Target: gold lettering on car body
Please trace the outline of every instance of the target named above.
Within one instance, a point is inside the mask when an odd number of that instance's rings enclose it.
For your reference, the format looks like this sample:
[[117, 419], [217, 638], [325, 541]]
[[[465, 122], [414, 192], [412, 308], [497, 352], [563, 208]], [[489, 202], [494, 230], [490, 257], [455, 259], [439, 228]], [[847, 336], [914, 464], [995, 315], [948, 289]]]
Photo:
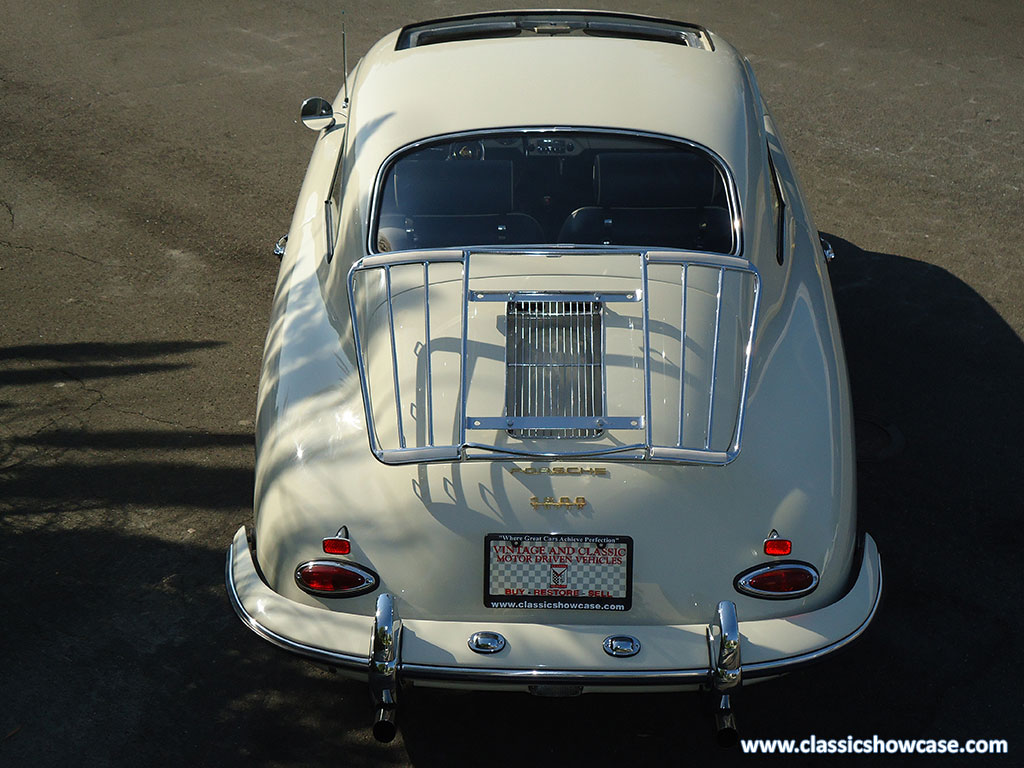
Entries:
[[578, 496], [573, 499], [567, 496], [563, 496], [557, 499], [550, 496], [546, 497], [542, 500], [535, 496], [530, 499], [531, 506], [535, 509], [555, 509], [559, 508], [574, 509], [581, 509], [585, 507], [587, 503], [585, 497]]
[[607, 468], [601, 467], [592, 467], [572, 466], [568, 467], [556, 466], [554, 467], [510, 467], [508, 471], [512, 474], [520, 473], [530, 475], [569, 475], [580, 476], [584, 475], [601, 476], [608, 476], [609, 472]]

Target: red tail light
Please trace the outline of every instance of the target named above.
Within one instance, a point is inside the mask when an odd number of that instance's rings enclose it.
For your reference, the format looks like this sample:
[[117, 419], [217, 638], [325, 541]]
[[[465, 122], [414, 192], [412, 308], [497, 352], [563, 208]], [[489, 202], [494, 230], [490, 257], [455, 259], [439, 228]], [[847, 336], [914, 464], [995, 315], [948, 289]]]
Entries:
[[326, 597], [349, 597], [364, 594], [375, 589], [379, 581], [377, 574], [367, 568], [351, 563], [327, 560], [303, 562], [296, 570], [295, 577], [298, 587], [311, 594]]
[[735, 581], [735, 586], [738, 591], [752, 596], [766, 598], [793, 598], [805, 596], [815, 589], [819, 581], [817, 571], [809, 564], [789, 562], [760, 566], [739, 575]]

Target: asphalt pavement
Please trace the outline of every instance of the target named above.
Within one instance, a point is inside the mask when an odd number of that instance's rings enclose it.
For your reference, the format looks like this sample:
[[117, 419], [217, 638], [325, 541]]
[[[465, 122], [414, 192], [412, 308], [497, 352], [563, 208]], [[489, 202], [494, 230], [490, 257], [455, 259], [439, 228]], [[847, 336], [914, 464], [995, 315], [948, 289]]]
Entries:
[[[520, 764], [661, 764], [755, 762], [715, 747], [705, 701], [697, 696], [654, 695], [547, 700], [524, 695], [416, 693], [402, 710], [400, 737], [389, 746], [372, 742], [367, 688], [269, 646], [235, 619], [223, 586], [224, 553], [234, 531], [251, 517], [255, 390], [277, 268], [271, 246], [286, 230], [314, 137], [298, 123], [298, 105], [308, 95], [334, 96], [342, 81], [341, 22], [347, 23], [350, 64], [385, 32], [415, 20], [504, 5], [440, 0], [367, 3], [72, 0], [60, 4], [5, 0], [0, 28], [0, 766], [240, 765], [244, 766]], [[838, 660], [740, 692], [736, 704], [743, 737], [1008, 738], [1011, 754], [1001, 764], [1019, 764], [1022, 662], [1021, 506], [1024, 360], [1024, 139], [1024, 5], [1017, 0], [910, 2], [650, 2], [618, 6], [625, 10], [700, 22], [726, 37], [750, 58], [793, 159], [817, 222], [839, 253], [832, 272], [853, 386], [858, 430], [860, 515], [882, 552], [887, 595], [869, 633]], [[528, 83], [503, 83], [511, 98], [528, 98]]]

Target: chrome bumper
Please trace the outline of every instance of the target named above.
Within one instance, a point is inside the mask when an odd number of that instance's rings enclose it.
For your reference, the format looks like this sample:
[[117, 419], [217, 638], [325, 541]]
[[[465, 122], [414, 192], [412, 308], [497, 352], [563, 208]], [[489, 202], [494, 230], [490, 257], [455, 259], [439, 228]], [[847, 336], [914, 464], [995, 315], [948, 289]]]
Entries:
[[[379, 642], [371, 646], [382, 617], [352, 615], [296, 603], [272, 591], [258, 575], [243, 527], [237, 532], [227, 554], [226, 579], [230, 602], [243, 622], [257, 634], [275, 645], [334, 667], [351, 676], [378, 681], [374, 688], [392, 688], [392, 681], [412, 681], [440, 687], [528, 689], [538, 685], [577, 686], [585, 690], [676, 689], [709, 686], [721, 691], [754, 679], [780, 675], [833, 653], [859, 637], [874, 618], [883, 588], [880, 557], [872, 537], [866, 535], [857, 579], [844, 597], [822, 609], [785, 618], [737, 622], [721, 604], [712, 624], [657, 627], [539, 625], [496, 622], [445, 622], [405, 620], [392, 648], [382, 656]], [[612, 659], [602, 652], [590, 660], [577, 655], [578, 666], [558, 663], [539, 668], [516, 664], [517, 654], [540, 647], [555, 650], [568, 644], [578, 649], [581, 635], [595, 638], [598, 649], [604, 636], [626, 632], [636, 633], [646, 651], [628, 659]], [[504, 651], [486, 656], [473, 653], [465, 641], [477, 630], [497, 631], [511, 641]], [[689, 663], [677, 668], [663, 662], [674, 657]], [[387, 671], [387, 682], [381, 687], [380, 671]], [[457, 664], [434, 662], [453, 659]], [[392, 608], [391, 621], [399, 621]]]

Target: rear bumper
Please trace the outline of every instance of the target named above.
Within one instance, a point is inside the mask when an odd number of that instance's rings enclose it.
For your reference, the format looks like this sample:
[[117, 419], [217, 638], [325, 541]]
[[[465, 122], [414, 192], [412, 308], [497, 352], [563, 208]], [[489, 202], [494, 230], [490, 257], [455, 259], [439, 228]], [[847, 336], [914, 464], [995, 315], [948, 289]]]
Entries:
[[[404, 620], [395, 665], [399, 679], [429, 686], [483, 689], [526, 689], [538, 685], [576, 686], [588, 691], [646, 689], [683, 690], [709, 683], [712, 673], [708, 650], [707, 625], [649, 626], [547, 625], [480, 621], [472, 622]], [[226, 578], [229, 597], [237, 614], [250, 629], [277, 646], [338, 668], [340, 672], [365, 679], [369, 676], [374, 617], [352, 615], [296, 603], [274, 592], [259, 577], [243, 526], [236, 534], [227, 554]], [[777, 620], [739, 621], [742, 679], [746, 681], [779, 675], [832, 654], [861, 635], [873, 619], [881, 596], [882, 578], [879, 553], [872, 538], [865, 534], [863, 555], [855, 583], [841, 599], [822, 609]], [[601, 649], [606, 636], [627, 634], [639, 639], [642, 651], [630, 658], [612, 658]], [[484, 656], [472, 651], [466, 641], [474, 631], [499, 632], [508, 642], [501, 652]]]

